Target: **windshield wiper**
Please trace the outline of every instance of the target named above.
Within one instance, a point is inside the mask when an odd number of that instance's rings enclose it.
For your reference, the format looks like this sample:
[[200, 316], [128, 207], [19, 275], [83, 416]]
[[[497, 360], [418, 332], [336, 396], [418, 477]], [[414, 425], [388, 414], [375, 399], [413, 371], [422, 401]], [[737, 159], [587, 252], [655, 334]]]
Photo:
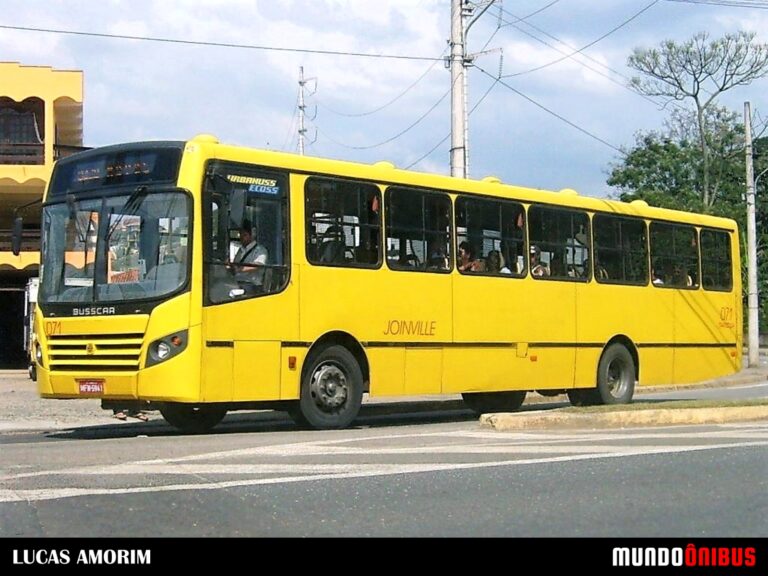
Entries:
[[135, 213], [146, 198], [149, 192], [147, 185], [141, 185], [136, 188], [127, 199], [123, 206], [120, 208], [120, 212], [117, 219], [110, 227], [106, 237], [107, 242], [110, 240], [112, 235], [122, 221], [123, 217], [128, 213], [132, 215]]

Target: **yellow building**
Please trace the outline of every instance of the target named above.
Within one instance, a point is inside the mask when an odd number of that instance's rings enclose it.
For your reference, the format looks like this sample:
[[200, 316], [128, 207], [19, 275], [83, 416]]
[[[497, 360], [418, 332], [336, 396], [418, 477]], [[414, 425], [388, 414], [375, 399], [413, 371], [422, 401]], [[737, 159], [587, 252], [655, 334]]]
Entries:
[[25, 66], [12, 62], [0, 62], [0, 367], [24, 365], [24, 316], [25, 306], [24, 289], [29, 278], [37, 276], [39, 259], [40, 204], [32, 205], [24, 210], [24, 236], [21, 255], [15, 256], [11, 253], [10, 236], [15, 210], [41, 198], [56, 159], [82, 149], [83, 139], [83, 73], [79, 71], [65, 71], [43, 66]]

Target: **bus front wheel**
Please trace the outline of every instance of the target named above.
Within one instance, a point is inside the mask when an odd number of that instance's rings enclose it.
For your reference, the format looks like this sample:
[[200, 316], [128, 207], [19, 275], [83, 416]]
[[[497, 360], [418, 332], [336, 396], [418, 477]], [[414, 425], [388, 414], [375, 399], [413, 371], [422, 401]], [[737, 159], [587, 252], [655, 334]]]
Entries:
[[496, 412], [508, 412], [518, 410], [524, 402], [526, 395], [526, 391], [510, 391], [506, 392], [472, 393], [463, 393], [462, 397], [466, 405], [477, 414]]
[[226, 414], [226, 409], [210, 406], [179, 403], [166, 403], [160, 410], [163, 417], [170, 425], [186, 433], [195, 434], [207, 432], [221, 422]]
[[347, 427], [357, 416], [361, 406], [363, 390], [363, 376], [358, 362], [348, 349], [339, 345], [327, 347], [309, 360], [309, 365], [302, 378], [300, 400], [288, 413], [298, 424], [316, 429], [339, 429]]

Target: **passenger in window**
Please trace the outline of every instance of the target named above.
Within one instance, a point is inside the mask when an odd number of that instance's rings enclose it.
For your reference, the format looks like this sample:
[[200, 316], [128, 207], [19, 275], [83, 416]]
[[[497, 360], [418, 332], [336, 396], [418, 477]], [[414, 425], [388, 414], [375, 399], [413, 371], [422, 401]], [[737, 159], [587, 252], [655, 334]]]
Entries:
[[565, 264], [562, 258], [559, 253], [553, 253], [550, 264], [550, 272], [552, 276], [561, 277], [567, 276], [566, 271]]
[[320, 257], [319, 259], [321, 263], [344, 263], [346, 259], [346, 248], [344, 232], [340, 226], [331, 224], [324, 234], [320, 246]]
[[605, 267], [601, 265], [598, 259], [596, 257], [595, 264], [595, 269], [594, 273], [597, 279], [602, 280], [609, 280], [609, 275]]
[[546, 277], [550, 276], [549, 268], [546, 263], [541, 262], [541, 252], [539, 246], [532, 245], [530, 248], [530, 262], [531, 274], [536, 277]]
[[664, 280], [662, 274], [656, 271], [662, 267], [657, 263], [652, 266], [651, 271], [652, 283], [655, 285], [664, 285]]
[[459, 257], [458, 270], [465, 272], [477, 272], [484, 271], [484, 264], [480, 261], [476, 261], [471, 247], [468, 241], [462, 241], [459, 245], [458, 255]]
[[235, 278], [247, 291], [263, 288], [266, 264], [268, 259], [268, 252], [266, 248], [257, 242], [254, 236], [252, 224], [249, 220], [244, 219], [240, 231], [240, 247], [235, 255], [233, 262], [233, 269], [235, 273]]
[[449, 270], [449, 262], [445, 243], [436, 238], [430, 239], [428, 250], [428, 269], [439, 270]]
[[693, 281], [691, 277], [682, 265], [679, 264], [675, 266], [673, 276], [673, 284], [680, 286], [684, 286], [689, 287], [693, 286]]
[[497, 250], [491, 250], [488, 254], [486, 260], [486, 272], [494, 274], [511, 274], [510, 269], [505, 264], [500, 252]]

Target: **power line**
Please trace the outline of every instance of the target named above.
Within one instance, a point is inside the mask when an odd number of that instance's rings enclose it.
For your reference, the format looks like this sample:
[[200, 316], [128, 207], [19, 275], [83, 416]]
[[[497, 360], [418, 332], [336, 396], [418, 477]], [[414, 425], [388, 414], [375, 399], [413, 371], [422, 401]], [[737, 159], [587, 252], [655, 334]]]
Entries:
[[[548, 4], [524, 16], [517, 19], [518, 23], [524, 21], [544, 11], [557, 3], [561, 0], [553, 0]], [[496, 34], [500, 28], [498, 25], [497, 27], [483, 46], [479, 52], [483, 52]], [[499, 19], [501, 20], [500, 16], [503, 11], [501, 4], [498, 4], [499, 10]]]
[[585, 45], [562, 57], [550, 62], [525, 71], [509, 74], [502, 77], [504, 78], [518, 76], [546, 68], [581, 53], [627, 25], [654, 6], [661, 0], [654, 0], [639, 11], [599, 37]]
[[255, 50], [339, 56], [422, 61], [440, 61], [439, 58], [405, 55], [383, 54], [375, 54], [356, 52], [310, 49], [278, 47], [270, 46], [219, 42], [196, 41], [180, 39], [100, 33], [58, 29], [4, 25], [0, 25], [0, 29], [69, 35], [112, 39], [133, 40], [199, 46], [246, 49]]
[[[419, 158], [404, 168], [407, 170], [411, 168], [429, 156], [447, 140], [451, 135], [450, 131], [449, 133], [427, 152]], [[483, 95], [471, 109], [469, 112], [469, 116], [475, 111], [496, 85], [498, 81], [496, 78]]]
[[502, 80], [497, 78], [479, 66], [475, 65], [476, 68], [488, 76], [496, 80], [502, 85], [534, 105], [586, 135], [610, 148], [624, 156], [626, 155], [624, 151], [598, 136], [592, 133], [543, 105]]
[[711, 5], [731, 7], [737, 7], [759, 9], [763, 10], [768, 9], [768, 2], [757, 0], [736, 0], [732, 1], [724, 0], [666, 0], [668, 1], [693, 4]]
[[421, 116], [417, 120], [400, 132], [389, 138], [381, 142], [375, 144], [363, 146], [353, 146], [347, 145], [336, 140], [326, 134], [318, 128], [318, 132], [333, 143], [348, 149], [359, 150], [365, 150], [375, 148], [391, 142], [405, 134], [421, 122], [425, 118], [450, 94], [451, 90], [449, 89]]
[[[584, 48], [578, 49], [563, 41], [553, 35], [529, 22], [524, 22], [525, 25], [535, 30], [541, 34], [561, 44], [574, 53], [568, 54], [563, 50], [516, 25], [521, 19], [510, 12], [502, 8], [503, 12], [516, 19], [515, 22], [504, 22], [524, 34], [544, 45], [564, 55], [568, 58], [577, 55], [591, 61], [628, 82], [631, 80], [628, 76], [599, 61], [585, 53], [581, 52]], [[605, 78], [609, 81], [638, 96], [651, 103], [655, 106], [659, 106], [659, 102], [626, 84], [618, 81], [614, 78], [600, 70], [578, 59], [573, 58], [574, 62], [591, 71]], [[670, 103], [678, 108], [683, 109], [684, 107], [674, 101], [665, 101], [663, 107]], [[556, 61], [559, 62], [565, 58]]]
[[318, 106], [327, 110], [334, 114], [345, 117], [362, 117], [374, 114], [386, 108], [401, 98], [413, 88], [431, 72], [438, 62], [442, 61], [446, 53], [447, 49], [444, 49], [443, 53], [411, 84], [406, 89], [389, 101], [368, 112], [356, 113], [346, 113], [338, 111], [322, 103], [322, 101], [317, 101]]

